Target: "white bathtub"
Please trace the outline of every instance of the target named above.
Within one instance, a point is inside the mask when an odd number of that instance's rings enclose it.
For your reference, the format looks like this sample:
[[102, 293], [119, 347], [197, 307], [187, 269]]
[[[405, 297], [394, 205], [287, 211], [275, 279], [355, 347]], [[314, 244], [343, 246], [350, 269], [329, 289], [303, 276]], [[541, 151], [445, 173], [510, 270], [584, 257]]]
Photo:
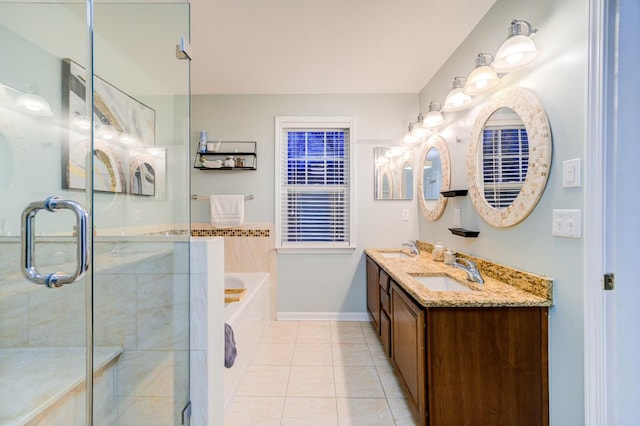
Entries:
[[229, 369], [225, 368], [224, 379], [225, 412], [232, 405], [237, 387], [247, 367], [248, 362], [253, 353], [265, 326], [271, 317], [270, 312], [269, 290], [270, 284], [270, 274], [265, 272], [254, 272], [250, 273], [225, 273], [225, 288], [247, 288], [247, 294], [238, 302], [225, 304], [224, 311], [225, 322], [231, 326], [233, 330], [238, 353], [233, 367]]

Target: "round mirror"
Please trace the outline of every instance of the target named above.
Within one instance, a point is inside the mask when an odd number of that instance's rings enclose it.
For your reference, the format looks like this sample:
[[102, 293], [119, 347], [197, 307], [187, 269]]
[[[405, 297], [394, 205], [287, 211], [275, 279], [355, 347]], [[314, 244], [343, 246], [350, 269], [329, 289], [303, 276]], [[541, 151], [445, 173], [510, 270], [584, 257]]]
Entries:
[[413, 199], [413, 167], [411, 161], [406, 161], [402, 166], [401, 187], [402, 199], [406, 199], [410, 200]]
[[449, 190], [450, 182], [450, 166], [448, 150], [444, 139], [438, 135], [434, 135], [427, 142], [423, 148], [420, 158], [420, 165], [421, 175], [419, 179], [419, 188], [418, 192], [420, 200], [419, 203], [421, 212], [426, 219], [433, 221], [439, 219], [443, 212], [447, 202], [447, 198], [440, 193]]
[[525, 219], [531, 212], [539, 200], [545, 187], [549, 173], [551, 157], [551, 140], [549, 124], [541, 104], [535, 95], [523, 88], [509, 88], [496, 93], [476, 119], [471, 135], [471, 141], [467, 157], [467, 176], [470, 197], [479, 215], [489, 224], [496, 227], [506, 227], [515, 225]]

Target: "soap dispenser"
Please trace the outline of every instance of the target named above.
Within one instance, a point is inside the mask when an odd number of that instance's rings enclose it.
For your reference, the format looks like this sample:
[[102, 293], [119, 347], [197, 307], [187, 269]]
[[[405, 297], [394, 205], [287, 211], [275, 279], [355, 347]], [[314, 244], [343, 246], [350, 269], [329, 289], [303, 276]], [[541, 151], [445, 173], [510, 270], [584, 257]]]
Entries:
[[200, 132], [199, 145], [198, 152], [201, 153], [206, 153], [207, 151], [207, 144], [206, 146], [207, 140], [207, 132], [203, 130], [203, 131]]

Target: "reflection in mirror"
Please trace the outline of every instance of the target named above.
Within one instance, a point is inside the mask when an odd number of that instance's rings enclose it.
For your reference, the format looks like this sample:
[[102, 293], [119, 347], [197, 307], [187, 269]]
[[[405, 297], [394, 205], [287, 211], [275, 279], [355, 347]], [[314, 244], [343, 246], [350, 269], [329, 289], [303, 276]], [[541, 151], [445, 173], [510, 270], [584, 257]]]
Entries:
[[409, 199], [409, 200], [413, 199], [413, 167], [410, 161], [405, 161], [402, 167], [402, 185], [401, 183], [402, 197], [404, 199]]
[[488, 119], [483, 129], [480, 156], [481, 171], [484, 197], [488, 204], [497, 209], [502, 209], [510, 206], [519, 194], [527, 174], [529, 157], [528, 135], [523, 122], [515, 111], [504, 106], [495, 111]]
[[450, 190], [450, 166], [448, 150], [445, 140], [440, 135], [433, 135], [427, 141], [422, 151], [420, 159], [420, 166], [421, 175], [418, 180], [419, 184], [419, 204], [421, 212], [426, 219], [433, 221], [439, 219], [443, 212], [447, 202], [447, 198], [441, 195], [441, 192]]
[[398, 146], [393, 147], [375, 147], [374, 152], [375, 161], [374, 178], [375, 187], [374, 190], [374, 200], [387, 199], [408, 200], [413, 198], [413, 156], [412, 149]]
[[432, 147], [428, 151], [422, 166], [423, 166], [423, 195], [428, 207], [432, 208], [435, 206], [436, 202], [440, 196], [440, 189], [442, 181], [442, 169], [439, 151], [436, 147]]
[[477, 117], [472, 130], [467, 158], [467, 181], [471, 200], [478, 214], [489, 224], [496, 227], [508, 227], [519, 223], [531, 213], [541, 197], [547, 182], [550, 168], [552, 147], [550, 126], [542, 105], [537, 97], [531, 92], [522, 88], [515, 87], [502, 90], [494, 94]]

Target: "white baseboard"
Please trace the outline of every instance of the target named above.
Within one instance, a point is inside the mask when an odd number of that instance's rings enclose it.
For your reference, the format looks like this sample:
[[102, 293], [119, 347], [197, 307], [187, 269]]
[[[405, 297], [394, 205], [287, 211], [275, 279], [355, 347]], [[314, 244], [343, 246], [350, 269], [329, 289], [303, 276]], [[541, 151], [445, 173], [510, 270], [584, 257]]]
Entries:
[[352, 321], [369, 322], [370, 318], [367, 312], [362, 313], [360, 312], [277, 312], [277, 320], [282, 321]]

